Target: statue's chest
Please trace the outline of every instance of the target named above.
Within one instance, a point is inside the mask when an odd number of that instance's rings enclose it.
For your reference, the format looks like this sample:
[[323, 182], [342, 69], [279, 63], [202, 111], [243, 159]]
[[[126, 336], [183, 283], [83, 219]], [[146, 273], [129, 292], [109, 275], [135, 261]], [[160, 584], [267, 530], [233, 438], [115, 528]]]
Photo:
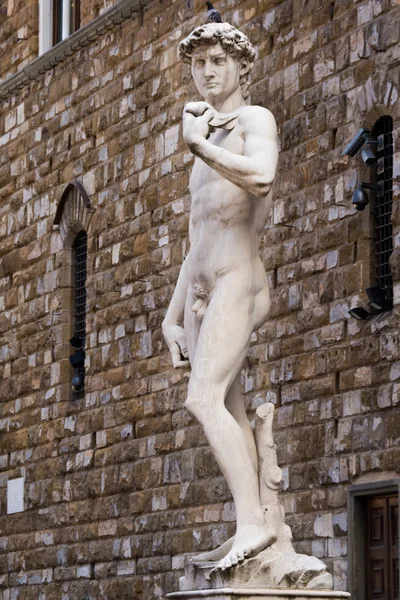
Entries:
[[221, 129], [215, 129], [210, 135], [208, 141], [214, 145], [218, 146], [225, 149], [237, 154], [243, 154], [244, 139], [241, 133], [241, 129], [237, 126], [231, 130]]
[[[234, 154], [243, 155], [244, 143], [243, 136], [235, 129], [228, 131], [229, 130], [218, 129], [213, 132], [207, 140], [212, 145], [223, 149]], [[216, 181], [220, 182], [225, 178], [210, 166], [202, 159], [197, 157], [195, 161], [190, 180], [190, 186], [192, 195], [199, 191], [201, 187], [206, 186]]]

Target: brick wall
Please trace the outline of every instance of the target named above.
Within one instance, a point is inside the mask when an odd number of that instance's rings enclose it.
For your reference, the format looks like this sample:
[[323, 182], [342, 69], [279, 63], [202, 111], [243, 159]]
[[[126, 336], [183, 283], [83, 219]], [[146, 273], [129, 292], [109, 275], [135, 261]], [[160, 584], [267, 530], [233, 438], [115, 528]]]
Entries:
[[[212, 548], [235, 531], [232, 500], [199, 427], [183, 409], [188, 373], [173, 370], [159, 328], [188, 245], [188, 180], [192, 159], [182, 139], [181, 114], [184, 102], [197, 96], [187, 67], [177, 62], [176, 43], [203, 19], [203, 2], [197, 2], [193, 13], [180, 2], [151, 2], [142, 19], [128, 20], [2, 103], [0, 125], [0, 600], [160, 599], [177, 587], [185, 554]], [[251, 1], [218, 6], [226, 19], [244, 29], [259, 50], [251, 89], [253, 101], [271, 109], [279, 122], [281, 150], [274, 211], [260, 249], [273, 291], [273, 305], [269, 322], [254, 336], [242, 377], [249, 417], [266, 398], [277, 403], [275, 430], [284, 477], [282, 497], [298, 549], [321, 556], [332, 570], [336, 589], [346, 589], [347, 549], [346, 487], [350, 483], [400, 470], [400, 409], [399, 292], [400, 204], [396, 165], [393, 209], [395, 310], [360, 324], [348, 317], [348, 308], [363, 297], [370, 282], [371, 226], [368, 210], [358, 214], [349, 206], [361, 168], [359, 160], [340, 156], [344, 144], [379, 109], [394, 116], [396, 151], [399, 131], [399, 12], [396, 2]], [[53, 229], [55, 211], [65, 186], [76, 177], [83, 182], [94, 209], [89, 225], [87, 391], [85, 400], [70, 401], [63, 264], [65, 256], [59, 232]], [[26, 512], [6, 516], [7, 479], [25, 476]]]

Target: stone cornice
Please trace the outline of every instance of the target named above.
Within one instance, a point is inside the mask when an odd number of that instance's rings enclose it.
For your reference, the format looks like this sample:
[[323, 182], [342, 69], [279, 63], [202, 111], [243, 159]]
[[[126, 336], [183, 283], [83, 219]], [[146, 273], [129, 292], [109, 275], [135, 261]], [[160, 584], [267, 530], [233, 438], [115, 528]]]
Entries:
[[119, 0], [113, 7], [94, 19], [86, 25], [30, 63], [20, 71], [3, 81], [0, 81], [0, 99], [5, 100], [33, 80], [35, 80], [42, 75], [45, 71], [49, 70], [83, 47], [89, 44], [120, 23], [124, 20], [129, 18], [146, 6], [148, 0]]

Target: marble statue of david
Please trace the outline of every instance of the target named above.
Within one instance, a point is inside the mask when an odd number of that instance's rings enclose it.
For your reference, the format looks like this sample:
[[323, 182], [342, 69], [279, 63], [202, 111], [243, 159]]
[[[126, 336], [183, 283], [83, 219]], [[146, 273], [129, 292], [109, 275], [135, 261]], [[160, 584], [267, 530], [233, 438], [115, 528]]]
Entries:
[[180, 57], [190, 64], [197, 90], [205, 100], [186, 104], [183, 114], [183, 137], [196, 158], [190, 180], [191, 205], [190, 226], [190, 250], [182, 267], [173, 297], [163, 323], [163, 333], [171, 353], [174, 367], [186, 367], [190, 360], [191, 370], [186, 408], [202, 425], [211, 448], [233, 494], [237, 518], [236, 534], [218, 566], [227, 569], [260, 552], [275, 542], [277, 537], [273, 524], [266, 519], [260, 500], [257, 455], [253, 432], [244, 409], [240, 383], [240, 371], [248, 350], [251, 336], [266, 320], [270, 305], [270, 300], [267, 278], [259, 254], [259, 243], [272, 205], [271, 188], [275, 175], [278, 157], [276, 124], [273, 115], [266, 108], [246, 104], [249, 73], [254, 63], [255, 53], [247, 37], [228, 23], [210, 23], [196, 28], [179, 46]]

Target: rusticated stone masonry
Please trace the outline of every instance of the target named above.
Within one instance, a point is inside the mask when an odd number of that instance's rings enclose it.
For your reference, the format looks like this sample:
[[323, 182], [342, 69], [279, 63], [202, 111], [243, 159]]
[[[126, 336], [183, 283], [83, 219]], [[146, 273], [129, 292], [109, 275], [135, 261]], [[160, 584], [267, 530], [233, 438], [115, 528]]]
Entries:
[[[0, 64], [0, 80], [19, 72], [38, 57], [39, 45], [39, 0], [4, 0], [0, 6], [0, 43], [1, 47]], [[84, 26], [116, 4], [117, 0], [93, 0], [89, 1], [80, 1], [80, 26]]]
[[[181, 117], [184, 102], [197, 97], [188, 68], [177, 60], [177, 43], [205, 17], [203, 2], [152, 1], [141, 15], [127, 19], [2, 102], [0, 115], [0, 600], [160, 600], [177, 587], [186, 556], [215, 546], [234, 533], [233, 503], [201, 430], [183, 408], [189, 373], [173, 369], [159, 329], [188, 246], [189, 176], [193, 158], [182, 140]], [[400, 80], [399, 8], [395, 0], [271, 0], [221, 1], [217, 7], [226, 19], [244, 30], [258, 48], [251, 89], [252, 101], [271, 109], [278, 121], [281, 150], [273, 213], [260, 249], [272, 290], [273, 306], [269, 320], [253, 338], [243, 375], [243, 389], [250, 419], [258, 405], [268, 400], [276, 404], [275, 438], [284, 475], [282, 499], [298, 550], [324, 558], [333, 575], [336, 590], [347, 587], [347, 485], [360, 481], [398, 476], [400, 469], [400, 313], [399, 90]], [[394, 119], [395, 157], [393, 211], [394, 310], [360, 323], [349, 317], [348, 309], [366, 298], [364, 289], [372, 283], [373, 228], [369, 209], [359, 214], [351, 206], [352, 194], [362, 173], [362, 159], [340, 156], [344, 147], [358, 129], [386, 113]], [[91, 202], [88, 235], [86, 396], [81, 400], [71, 400], [68, 338], [70, 313], [65, 242], [53, 220], [65, 186], [77, 179], [82, 183]], [[10, 1], [1, 5], [1, 77], [12, 75], [37, 56], [37, 2]], [[25, 512], [7, 515], [7, 480], [25, 477]], [[80, 1], [85, 23], [110, 5]]]

